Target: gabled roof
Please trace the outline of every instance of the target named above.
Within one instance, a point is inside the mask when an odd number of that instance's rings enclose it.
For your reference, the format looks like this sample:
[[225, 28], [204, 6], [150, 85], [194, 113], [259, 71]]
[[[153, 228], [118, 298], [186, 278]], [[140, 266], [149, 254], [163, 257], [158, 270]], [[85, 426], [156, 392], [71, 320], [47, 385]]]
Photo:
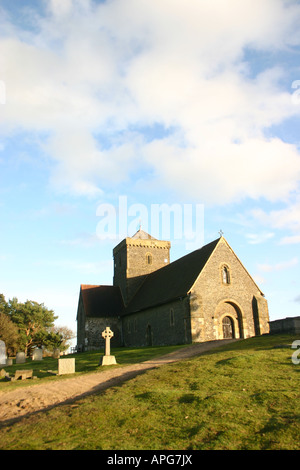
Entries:
[[123, 312], [124, 306], [122, 297], [120, 289], [118, 286], [105, 286], [85, 285], [81, 285], [80, 294], [82, 298], [83, 303], [86, 316], [91, 317], [107, 317], [119, 315]]
[[177, 299], [186, 296], [192, 286], [207, 262], [218, 243], [220, 238], [187, 255], [179, 259], [148, 275], [143, 283], [123, 313], [132, 313]]

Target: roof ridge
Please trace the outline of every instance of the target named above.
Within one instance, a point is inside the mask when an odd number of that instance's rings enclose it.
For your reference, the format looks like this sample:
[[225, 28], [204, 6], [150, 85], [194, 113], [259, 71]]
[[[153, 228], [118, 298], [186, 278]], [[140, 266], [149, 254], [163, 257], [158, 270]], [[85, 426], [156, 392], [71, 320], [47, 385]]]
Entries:
[[140, 228], [132, 237], [128, 237], [130, 238], [137, 239], [151, 239], [156, 240], [156, 238], [155, 238]]

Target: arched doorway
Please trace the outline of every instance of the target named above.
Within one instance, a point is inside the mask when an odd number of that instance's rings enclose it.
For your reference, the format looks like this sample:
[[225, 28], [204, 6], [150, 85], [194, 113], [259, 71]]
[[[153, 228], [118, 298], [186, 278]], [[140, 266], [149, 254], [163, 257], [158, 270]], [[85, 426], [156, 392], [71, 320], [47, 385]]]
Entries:
[[233, 299], [227, 299], [220, 302], [215, 309], [214, 317], [215, 339], [231, 339], [244, 338], [244, 316], [241, 307]]
[[231, 339], [235, 338], [234, 325], [233, 319], [229, 316], [225, 316], [222, 321], [223, 339]]

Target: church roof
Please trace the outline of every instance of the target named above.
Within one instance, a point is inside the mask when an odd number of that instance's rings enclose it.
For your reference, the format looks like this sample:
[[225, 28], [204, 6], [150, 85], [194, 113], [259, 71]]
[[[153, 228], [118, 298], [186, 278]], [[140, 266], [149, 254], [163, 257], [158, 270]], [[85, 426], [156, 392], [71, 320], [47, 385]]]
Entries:
[[123, 313], [132, 313], [177, 299], [186, 296], [208, 260], [220, 239], [220, 238], [183, 257], [148, 275], [143, 283]]
[[146, 232], [144, 231], [140, 228], [132, 237], [129, 238], [138, 239], [151, 239], [156, 240], [156, 239]]
[[119, 286], [108, 286], [86, 285], [81, 285], [81, 294], [85, 312], [86, 316], [91, 317], [107, 317], [119, 315], [122, 311], [124, 307], [121, 292]]

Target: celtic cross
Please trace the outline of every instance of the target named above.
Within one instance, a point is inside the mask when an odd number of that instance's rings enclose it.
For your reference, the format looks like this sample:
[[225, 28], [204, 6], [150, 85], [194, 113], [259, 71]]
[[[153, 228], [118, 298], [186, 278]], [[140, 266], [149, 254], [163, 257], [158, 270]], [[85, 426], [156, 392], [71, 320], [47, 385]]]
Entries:
[[105, 340], [105, 354], [106, 356], [110, 356], [110, 340], [114, 335], [114, 334], [110, 329], [109, 327], [105, 327], [107, 328], [102, 332], [102, 336]]

